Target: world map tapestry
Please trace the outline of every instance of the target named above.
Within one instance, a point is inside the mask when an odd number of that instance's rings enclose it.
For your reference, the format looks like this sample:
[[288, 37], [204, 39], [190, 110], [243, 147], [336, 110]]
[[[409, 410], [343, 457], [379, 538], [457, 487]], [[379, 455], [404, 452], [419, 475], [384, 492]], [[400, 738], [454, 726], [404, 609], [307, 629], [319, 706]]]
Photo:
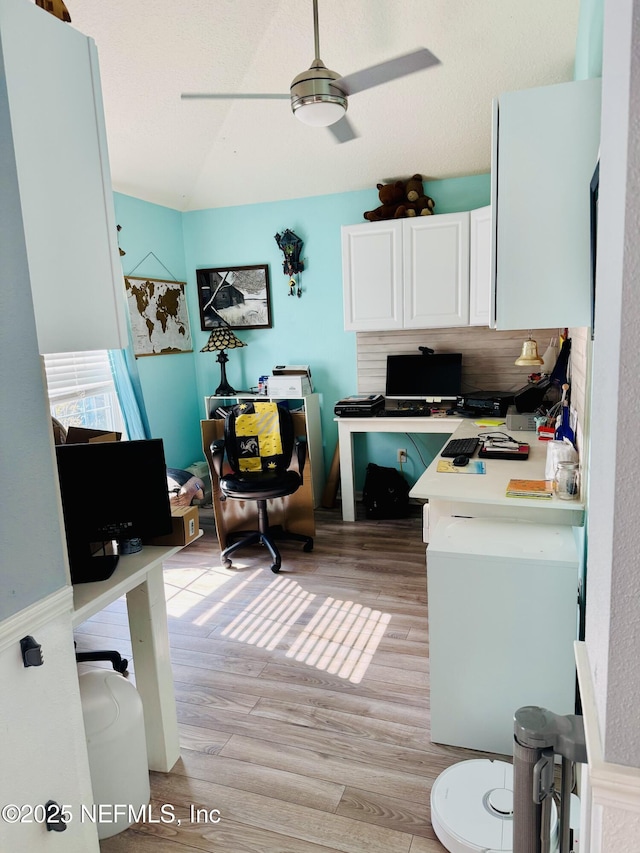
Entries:
[[131, 320], [134, 356], [145, 356], [188, 352], [193, 352], [191, 334], [186, 301], [185, 282], [169, 281], [127, 276], [125, 280], [127, 300]]

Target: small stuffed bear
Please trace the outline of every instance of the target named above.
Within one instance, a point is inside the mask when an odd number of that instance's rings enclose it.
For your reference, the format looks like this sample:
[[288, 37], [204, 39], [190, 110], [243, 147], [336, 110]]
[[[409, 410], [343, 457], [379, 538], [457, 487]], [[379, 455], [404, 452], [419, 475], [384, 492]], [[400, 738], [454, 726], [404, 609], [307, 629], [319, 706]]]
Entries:
[[391, 184], [384, 184], [378, 183], [377, 188], [381, 205], [375, 209], [364, 213], [364, 218], [369, 221], [381, 221], [396, 218], [396, 212], [399, 205], [404, 204], [405, 194], [405, 183], [399, 180]]
[[421, 174], [415, 174], [405, 183], [405, 202], [397, 207], [395, 218], [408, 217], [412, 217], [418, 215], [431, 215], [435, 206], [435, 202], [429, 197], [425, 195], [422, 180]]

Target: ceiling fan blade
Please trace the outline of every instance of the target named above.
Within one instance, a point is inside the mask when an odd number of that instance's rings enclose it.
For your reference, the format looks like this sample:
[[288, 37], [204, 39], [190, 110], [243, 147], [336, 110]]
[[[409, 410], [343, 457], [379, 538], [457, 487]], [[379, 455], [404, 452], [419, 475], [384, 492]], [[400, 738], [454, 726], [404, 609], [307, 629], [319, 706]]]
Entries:
[[425, 47], [412, 52], [361, 70], [345, 76], [336, 80], [335, 84], [348, 95], [356, 93], [427, 68], [440, 64], [440, 60]]
[[181, 99], [283, 99], [290, 100], [291, 96], [289, 93], [285, 94], [273, 93], [238, 93], [234, 94], [230, 93], [181, 93]]
[[336, 142], [341, 143], [353, 140], [359, 136], [345, 115], [342, 118], [332, 125], [328, 126], [328, 129], [334, 137]]

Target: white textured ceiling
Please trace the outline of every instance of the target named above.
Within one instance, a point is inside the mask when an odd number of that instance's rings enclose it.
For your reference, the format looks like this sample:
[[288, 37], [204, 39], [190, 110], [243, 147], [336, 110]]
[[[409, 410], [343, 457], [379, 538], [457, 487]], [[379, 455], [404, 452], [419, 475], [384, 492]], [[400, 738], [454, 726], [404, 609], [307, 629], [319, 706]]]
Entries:
[[490, 167], [491, 100], [501, 92], [572, 79], [579, 6], [576, 0], [319, 0], [320, 54], [327, 66], [344, 75], [425, 45], [441, 60], [442, 65], [352, 96], [349, 101], [349, 116], [360, 138], [338, 146], [325, 128], [306, 127], [293, 117], [288, 101], [182, 101], [181, 91], [287, 92], [292, 78], [310, 65], [314, 57], [312, 0], [66, 0], [75, 28], [95, 39], [99, 53], [113, 186], [118, 191], [183, 211], [371, 188], [379, 181], [420, 173], [428, 180], [487, 172]]

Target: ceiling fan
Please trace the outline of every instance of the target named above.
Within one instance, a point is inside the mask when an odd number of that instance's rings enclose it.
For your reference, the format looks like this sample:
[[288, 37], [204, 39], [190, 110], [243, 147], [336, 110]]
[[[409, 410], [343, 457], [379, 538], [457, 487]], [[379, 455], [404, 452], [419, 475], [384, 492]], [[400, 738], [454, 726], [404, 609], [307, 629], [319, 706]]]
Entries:
[[357, 134], [346, 116], [348, 96], [426, 68], [440, 64], [440, 60], [426, 48], [420, 48], [414, 51], [344, 76], [327, 68], [319, 57], [318, 6], [317, 0], [313, 0], [315, 58], [309, 69], [298, 74], [291, 83], [289, 94], [267, 93], [182, 93], [181, 99], [290, 99], [293, 113], [299, 120], [308, 125], [329, 127], [336, 141], [342, 143], [356, 138]]

